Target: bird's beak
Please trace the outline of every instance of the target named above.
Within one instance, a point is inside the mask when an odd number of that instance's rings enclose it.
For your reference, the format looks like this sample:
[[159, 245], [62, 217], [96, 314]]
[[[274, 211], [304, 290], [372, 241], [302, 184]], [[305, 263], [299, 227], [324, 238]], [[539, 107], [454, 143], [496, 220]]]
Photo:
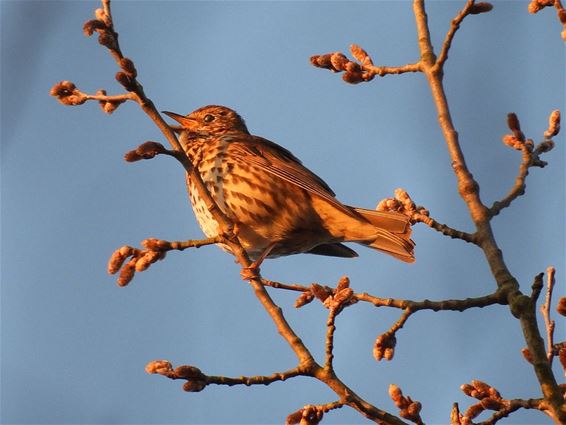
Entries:
[[196, 124], [197, 124], [195, 120], [191, 118], [171, 112], [167, 111], [162, 111], [162, 113], [168, 116], [176, 121], [181, 124], [184, 128], [188, 129], [192, 129], [195, 128]]

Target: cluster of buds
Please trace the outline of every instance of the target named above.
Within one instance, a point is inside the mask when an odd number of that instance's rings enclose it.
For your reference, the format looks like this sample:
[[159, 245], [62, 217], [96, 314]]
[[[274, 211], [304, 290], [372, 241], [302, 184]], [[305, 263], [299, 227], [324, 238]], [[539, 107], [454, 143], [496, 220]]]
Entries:
[[549, 6], [553, 6], [555, 2], [554, 0], [533, 0], [528, 4], [528, 9], [529, 13], [534, 14], [538, 12], [544, 8]]
[[86, 22], [83, 26], [83, 31], [86, 36], [92, 36], [96, 31], [99, 35], [99, 43], [110, 49], [116, 49], [117, 47], [116, 41], [117, 35], [114, 30], [111, 18], [105, 10], [98, 7], [95, 11], [95, 18]]
[[502, 137], [503, 143], [512, 148], [523, 152], [525, 155], [534, 153], [532, 165], [542, 167], [547, 163], [538, 159], [538, 155], [549, 151], [554, 148], [554, 142], [550, 139], [559, 133], [560, 129], [560, 113], [557, 109], [549, 115], [549, 125], [547, 129], [544, 133], [544, 140], [535, 147], [534, 143], [531, 139], [527, 139], [521, 129], [518, 117], [515, 113], [508, 113], [507, 122], [509, 128], [513, 134], [507, 134]]
[[336, 288], [332, 288], [325, 285], [321, 285], [314, 283], [311, 286], [308, 291], [303, 292], [297, 299], [295, 303], [295, 307], [299, 308], [311, 302], [315, 298], [321, 301], [324, 306], [337, 312], [341, 311], [345, 307], [351, 305], [357, 302], [357, 300], [354, 296], [354, 292], [350, 287], [349, 277], [343, 276], [337, 284]]
[[145, 371], [150, 374], [158, 374], [173, 379], [183, 379], [187, 381], [183, 386], [183, 389], [188, 392], [200, 392], [207, 386], [206, 377], [196, 366], [184, 365], [174, 368], [168, 360], [156, 360], [146, 364]]
[[376, 361], [380, 361], [384, 359], [388, 361], [392, 360], [395, 354], [396, 338], [395, 333], [388, 331], [378, 336], [375, 341], [373, 351], [373, 355]]
[[124, 156], [124, 159], [128, 162], [133, 162], [150, 159], [154, 158], [156, 155], [168, 152], [166, 148], [160, 143], [151, 141], [148, 141], [138, 146], [135, 150], [128, 151]]
[[[134, 277], [135, 273], [147, 270], [150, 265], [166, 257], [166, 251], [160, 248], [154, 243], [155, 239], [147, 239], [141, 242], [146, 249], [142, 250], [128, 246], [124, 246], [116, 250], [110, 257], [107, 268], [108, 273], [112, 275], [120, 271], [117, 281], [119, 286], [126, 286], [131, 282]], [[131, 257], [129, 261], [125, 261]]]
[[311, 64], [317, 67], [328, 69], [334, 72], [344, 72], [342, 78], [345, 82], [353, 84], [370, 81], [374, 78], [376, 74], [373, 69], [373, 62], [369, 55], [359, 45], [351, 44], [350, 49], [353, 56], [358, 62], [351, 61], [343, 54], [339, 52], [313, 56], [310, 58]]
[[323, 410], [313, 405], [308, 405], [294, 412], [287, 416], [285, 424], [288, 425], [315, 425], [319, 424], [323, 417]]
[[422, 407], [420, 402], [414, 401], [408, 396], [404, 396], [401, 390], [397, 385], [391, 384], [389, 387], [389, 395], [395, 404], [400, 410], [400, 416], [415, 423], [420, 424], [424, 423], [420, 417], [420, 412]]
[[114, 30], [111, 18], [103, 9], [96, 9], [95, 14], [95, 18], [86, 22], [83, 27], [83, 31], [86, 36], [92, 36], [95, 32], [98, 33], [98, 42], [110, 50], [116, 58], [121, 69], [115, 76], [116, 80], [128, 91], [135, 91], [137, 87], [136, 79], [137, 75], [137, 71], [132, 61], [128, 58], [123, 57], [118, 44], [118, 35]]
[[395, 190], [393, 198], [386, 198], [382, 200], [377, 204], [376, 209], [378, 211], [393, 211], [401, 213], [410, 217], [412, 223], [420, 221], [424, 218], [429, 216], [429, 211], [425, 208], [421, 206], [417, 206], [413, 201], [408, 193], [403, 189], [399, 188]]
[[478, 380], [472, 380], [471, 384], [463, 384], [460, 388], [465, 394], [478, 400], [480, 402], [471, 406], [462, 414], [453, 411], [452, 424], [466, 425], [471, 424], [473, 419], [486, 410], [499, 411], [507, 408], [509, 403], [508, 401], [503, 399], [498, 391], [490, 385]]
[[562, 38], [566, 43], [566, 11], [559, 1], [551, 0], [532, 0], [528, 6], [528, 11], [533, 14], [534, 14], [546, 7], [553, 6], [557, 7], [559, 21], [560, 21], [563, 27], [563, 30], [561, 34]]
[[53, 86], [50, 91], [50, 95], [56, 97], [62, 104], [70, 106], [76, 106], [85, 103], [88, 99], [87, 95], [80, 91], [75, 85], [75, 84], [69, 81], [61, 81]]
[[137, 71], [132, 61], [128, 58], [122, 57], [119, 62], [119, 64], [122, 70], [116, 73], [115, 78], [127, 91], [135, 91], [137, 87], [136, 83]]

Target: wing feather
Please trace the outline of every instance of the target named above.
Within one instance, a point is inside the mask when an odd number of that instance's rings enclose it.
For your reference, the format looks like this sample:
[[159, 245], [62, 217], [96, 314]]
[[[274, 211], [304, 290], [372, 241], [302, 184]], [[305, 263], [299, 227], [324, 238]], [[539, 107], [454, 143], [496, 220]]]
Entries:
[[303, 189], [310, 193], [318, 196], [331, 204], [338, 209], [351, 216], [360, 217], [360, 215], [351, 208], [346, 206], [336, 199], [332, 190], [322, 179], [302, 165], [301, 161], [297, 158], [288, 150], [266, 139], [254, 136], [253, 140], [239, 139], [233, 141], [237, 142], [230, 145], [230, 153], [234, 158], [238, 158], [246, 164], [250, 164], [255, 166]]

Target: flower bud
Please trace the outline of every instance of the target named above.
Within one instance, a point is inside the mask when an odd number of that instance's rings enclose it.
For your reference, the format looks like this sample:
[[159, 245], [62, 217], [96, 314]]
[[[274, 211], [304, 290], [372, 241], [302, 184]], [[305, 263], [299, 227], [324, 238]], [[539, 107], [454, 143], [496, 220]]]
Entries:
[[344, 81], [351, 84], [357, 84], [365, 81], [362, 73], [360, 72], [345, 72], [342, 76], [343, 81]]
[[[549, 123], [548, 128], [544, 133], [544, 137], [547, 138], [551, 138], [555, 136], [559, 133], [560, 129], [560, 127], [561, 115], [559, 110], [555, 110], [550, 114], [549, 119]], [[566, 10], [562, 10], [565, 14], [566, 15]]]
[[359, 46], [355, 44], [350, 45], [350, 50], [351, 52], [353, 57], [357, 60], [363, 65], [373, 65], [373, 63], [371, 59], [365, 50]]
[[201, 380], [205, 377], [203, 373], [196, 367], [188, 365], [183, 365], [175, 368], [174, 372], [177, 377], [184, 379]]
[[479, 14], [488, 12], [492, 10], [494, 6], [490, 3], [484, 2], [479, 2], [481, 3], [476, 3], [469, 9], [469, 13], [472, 14]]
[[99, 33], [98, 40], [99, 44], [100, 44], [106, 47], [111, 50], [116, 50], [117, 46], [115, 37], [109, 32], [108, 31], [104, 31]]
[[186, 382], [185, 382], [183, 386], [183, 390], [187, 392], [199, 392], [203, 390], [206, 386], [206, 384], [204, 381], [196, 380], [191, 380]]
[[339, 52], [338, 52], [331, 54], [330, 61], [332, 65], [332, 66], [336, 71], [340, 71], [345, 70], [346, 65], [350, 62], [349, 61], [346, 56]]
[[566, 316], [566, 297], [561, 297], [558, 302], [556, 309], [559, 314], [563, 316]]
[[324, 286], [313, 283], [310, 288], [314, 296], [323, 302], [331, 295], [331, 289]]
[[166, 360], [154, 360], [146, 365], [145, 370], [148, 374], [157, 374], [166, 375], [172, 372], [173, 368], [170, 362]]
[[330, 54], [325, 54], [323, 55], [317, 55], [311, 56], [310, 60], [311, 64], [317, 67], [322, 68], [334, 70], [330, 59], [332, 55]]
[[121, 71], [116, 73], [115, 78], [127, 91], [134, 91], [135, 87], [134, 80], [124, 72]]
[[503, 408], [504, 404], [500, 401], [492, 398], [487, 397], [487, 398], [482, 399], [480, 404], [481, 404], [484, 409], [497, 411]]
[[123, 57], [120, 61], [120, 66], [125, 73], [130, 77], [132, 78], [136, 78], [137, 76], [137, 71], [132, 60], [128, 59], [130, 58]]
[[86, 22], [83, 26], [83, 33], [87, 36], [92, 36], [95, 31], [101, 31], [106, 29], [106, 25], [102, 21], [97, 19], [93, 19]]
[[478, 404], [473, 405], [471, 406], [465, 411], [464, 416], [470, 419], [474, 418], [483, 412], [484, 409], [482, 405], [478, 403]]
[[350, 281], [348, 277], [346, 276], [342, 276], [339, 281], [337, 285], [336, 290], [337, 292], [343, 289], [348, 288], [349, 288], [350, 284]]
[[305, 291], [296, 299], [295, 304], [295, 308], [299, 308], [313, 301], [314, 297], [314, 295], [309, 291]]
[[121, 267], [126, 258], [130, 257], [134, 252], [134, 248], [127, 246], [123, 246], [114, 252], [110, 258], [107, 266], [107, 270], [110, 275], [115, 274]]
[[390, 384], [388, 390], [389, 395], [392, 400], [396, 405], [401, 402], [402, 398], [402, 392], [400, 388], [396, 385], [394, 384]]
[[135, 262], [133, 263], [130, 261], [122, 267], [119, 276], [117, 280], [117, 284], [122, 287], [128, 285], [132, 280], [135, 274]]

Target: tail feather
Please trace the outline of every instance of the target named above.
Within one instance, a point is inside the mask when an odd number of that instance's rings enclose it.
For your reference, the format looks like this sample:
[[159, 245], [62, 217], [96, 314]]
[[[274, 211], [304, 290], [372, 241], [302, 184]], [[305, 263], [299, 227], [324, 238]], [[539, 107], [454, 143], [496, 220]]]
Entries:
[[377, 228], [377, 236], [375, 239], [361, 242], [362, 244], [390, 255], [402, 261], [410, 263], [415, 262], [414, 253], [414, 249], [415, 243], [410, 239], [411, 231], [411, 227], [409, 219], [406, 215], [400, 213], [388, 211], [379, 211], [360, 208], [352, 208], [358, 213]]
[[411, 228], [408, 217], [403, 214], [391, 211], [382, 211], [372, 210], [354, 207], [351, 207], [358, 213], [375, 226], [393, 233], [397, 234], [410, 236]]
[[402, 237], [384, 230], [378, 228], [378, 236], [372, 241], [368, 243], [362, 242], [364, 245], [388, 254], [404, 262], [411, 263], [415, 261], [414, 254], [414, 248], [415, 244], [411, 239]]

